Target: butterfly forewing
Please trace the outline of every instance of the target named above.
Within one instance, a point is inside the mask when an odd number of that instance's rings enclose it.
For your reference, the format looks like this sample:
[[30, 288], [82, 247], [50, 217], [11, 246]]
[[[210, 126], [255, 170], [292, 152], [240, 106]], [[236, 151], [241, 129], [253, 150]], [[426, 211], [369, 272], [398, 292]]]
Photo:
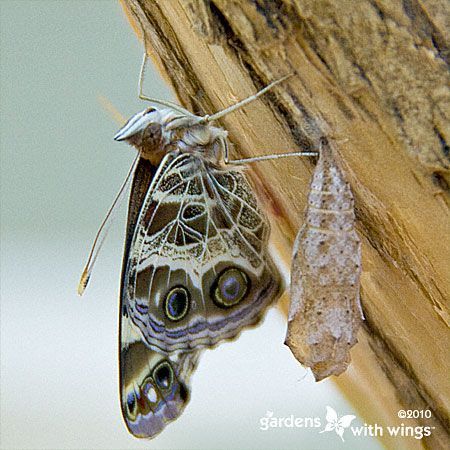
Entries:
[[136, 223], [143, 203], [156, 170], [155, 166], [145, 159], [140, 158], [136, 167], [133, 178], [128, 210], [127, 230], [125, 243], [121, 293], [121, 309], [119, 338], [120, 352], [120, 395], [123, 418], [130, 432], [137, 437], [151, 438], [160, 432], [171, 421], [177, 418], [182, 412], [189, 400], [189, 378], [197, 363], [199, 352], [192, 352], [188, 354], [164, 356], [149, 348], [148, 344], [143, 340], [141, 332], [132, 322], [129, 316], [124, 294], [127, 288], [125, 275], [128, 267], [129, 251], [136, 227]]
[[199, 352], [192, 352], [169, 356], [165, 356], [150, 349], [142, 339], [140, 333], [131, 322], [127, 316], [122, 316], [121, 335], [121, 352], [120, 357], [121, 399], [122, 413], [127, 427], [131, 433], [137, 437], [151, 438], [160, 432], [167, 424], [175, 419], [182, 413], [190, 398], [189, 379], [197, 363]]

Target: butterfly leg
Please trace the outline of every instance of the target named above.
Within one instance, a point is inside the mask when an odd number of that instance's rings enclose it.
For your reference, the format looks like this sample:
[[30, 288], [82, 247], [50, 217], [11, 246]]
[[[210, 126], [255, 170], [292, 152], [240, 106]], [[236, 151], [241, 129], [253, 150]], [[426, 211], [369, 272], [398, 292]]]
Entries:
[[294, 152], [264, 155], [247, 158], [231, 160], [229, 158], [229, 148], [226, 139], [221, 139], [221, 145], [223, 153], [224, 161], [225, 165], [238, 165], [268, 160], [272, 160], [281, 158], [285, 157], [306, 156], [317, 156], [320, 154], [316, 151], [300, 152]]

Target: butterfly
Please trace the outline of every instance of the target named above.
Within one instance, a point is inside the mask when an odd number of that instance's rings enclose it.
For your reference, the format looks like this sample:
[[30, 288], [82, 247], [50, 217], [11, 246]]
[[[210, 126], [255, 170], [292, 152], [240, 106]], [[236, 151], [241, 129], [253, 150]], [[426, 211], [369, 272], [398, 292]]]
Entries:
[[[254, 95], [211, 116], [197, 116], [175, 104], [148, 98], [142, 95], [142, 67], [140, 83], [141, 98], [152, 101], [160, 106], [147, 108], [131, 117], [113, 138], [117, 141], [125, 141], [138, 149], [138, 157], [135, 163], [128, 209], [127, 228], [120, 289], [120, 329], [119, 333], [121, 402], [123, 416], [128, 429], [134, 436], [151, 438], [182, 413], [190, 398], [190, 379], [203, 349], [216, 347], [221, 341], [235, 339], [243, 329], [260, 323], [266, 309], [278, 299], [283, 287], [280, 275], [268, 251], [270, 228], [269, 221], [258, 201], [253, 188], [244, 173], [243, 163], [283, 156], [274, 155], [229, 162], [227, 133], [224, 129], [211, 125], [213, 121], [255, 99], [284, 79], [277, 80]], [[91, 271], [87, 268], [80, 283], [82, 293], [87, 283]], [[311, 155], [307, 151], [287, 155]]]
[[327, 423], [324, 429], [318, 433], [330, 432], [334, 430], [339, 437], [341, 438], [342, 442], [345, 442], [343, 436], [345, 429], [350, 427], [351, 423], [356, 417], [355, 415], [346, 415], [338, 417], [337, 413], [331, 406], [326, 406], [327, 411], [326, 416]]
[[[268, 306], [278, 298], [282, 287], [280, 276], [268, 252], [269, 223], [257, 200], [252, 188], [240, 167], [223, 167], [219, 158], [227, 132], [211, 125], [196, 124], [197, 118], [184, 116], [170, 108], [149, 108], [130, 119], [114, 138], [120, 141], [128, 141], [139, 150], [140, 156], [134, 174], [129, 205], [128, 228], [124, 255], [121, 292], [120, 356], [122, 395], [122, 409], [129, 431], [138, 436], [152, 436], [161, 430], [165, 423], [179, 415], [189, 399], [188, 379], [194, 368], [201, 349], [214, 347], [221, 341], [234, 338], [244, 328], [258, 324]], [[153, 150], [164, 155], [157, 169], [152, 166]], [[157, 378], [162, 378], [166, 391], [159, 386]], [[151, 393], [153, 404], [147, 392]]]

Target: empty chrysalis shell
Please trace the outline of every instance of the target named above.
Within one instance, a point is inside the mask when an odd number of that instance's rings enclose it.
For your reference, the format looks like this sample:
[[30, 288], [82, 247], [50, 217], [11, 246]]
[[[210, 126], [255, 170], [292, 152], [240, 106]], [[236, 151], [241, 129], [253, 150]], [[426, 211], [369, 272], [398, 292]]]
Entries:
[[298, 361], [311, 368], [316, 380], [319, 381], [331, 375], [338, 375], [345, 371], [350, 361], [350, 350], [357, 342], [356, 336], [363, 319], [359, 295], [359, 282], [361, 270], [361, 251], [360, 240], [355, 230], [355, 219], [353, 195], [342, 171], [334, 159], [332, 149], [327, 140], [323, 138], [318, 162], [314, 172], [310, 188], [304, 223], [297, 236], [294, 246], [291, 273], [291, 301], [286, 342]]

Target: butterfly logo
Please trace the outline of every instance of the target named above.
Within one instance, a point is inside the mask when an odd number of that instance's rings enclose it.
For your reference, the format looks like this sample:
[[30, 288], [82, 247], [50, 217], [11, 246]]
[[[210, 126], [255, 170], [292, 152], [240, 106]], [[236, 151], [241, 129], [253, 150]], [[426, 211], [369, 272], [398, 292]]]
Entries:
[[343, 436], [345, 429], [350, 427], [351, 423], [357, 416], [351, 415], [345, 415], [339, 418], [336, 411], [330, 406], [326, 406], [327, 411], [326, 416], [327, 423], [324, 429], [319, 433], [329, 432], [334, 430], [339, 437], [340, 437], [343, 442], [345, 442]]

